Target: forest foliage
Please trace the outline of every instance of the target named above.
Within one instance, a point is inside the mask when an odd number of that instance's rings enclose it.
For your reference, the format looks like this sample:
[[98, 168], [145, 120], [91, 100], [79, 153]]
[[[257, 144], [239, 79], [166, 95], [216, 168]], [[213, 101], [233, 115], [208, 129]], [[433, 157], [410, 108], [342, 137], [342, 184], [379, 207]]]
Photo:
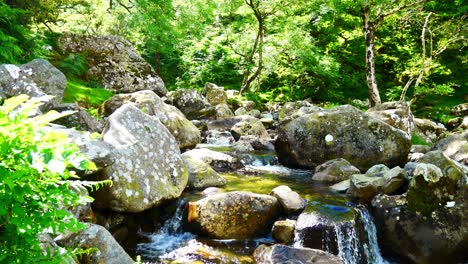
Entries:
[[451, 103], [462, 102], [466, 93], [467, 78], [465, 73], [466, 65], [467, 5], [461, 0], [440, 1], [374, 0], [370, 1], [228, 0], [114, 0], [8, 1], [2, 0], [0, 16], [1, 29], [0, 37], [5, 44], [0, 53], [0, 62], [23, 62], [35, 56], [52, 56], [44, 51], [44, 47], [53, 46], [51, 36], [66, 32], [85, 34], [110, 34], [122, 36], [129, 40], [155, 68], [170, 89], [183, 88], [201, 88], [207, 82], [213, 82], [231, 89], [242, 90], [249, 97], [258, 101], [281, 101], [309, 99], [315, 102], [349, 103], [354, 99], [368, 98], [366, 75], [366, 51], [369, 47], [363, 30], [365, 13], [374, 24], [375, 77], [382, 100], [410, 100], [420, 106], [440, 100]]

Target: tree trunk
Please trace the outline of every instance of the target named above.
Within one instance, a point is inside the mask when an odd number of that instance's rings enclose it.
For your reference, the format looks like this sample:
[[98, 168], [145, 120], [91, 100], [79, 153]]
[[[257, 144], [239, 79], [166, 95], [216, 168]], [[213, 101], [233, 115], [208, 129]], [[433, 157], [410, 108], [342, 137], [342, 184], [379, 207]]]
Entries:
[[368, 87], [369, 99], [371, 107], [376, 105], [381, 104], [381, 100], [378, 89], [375, 71], [375, 49], [374, 45], [375, 31], [375, 22], [370, 21], [369, 12], [369, 5], [362, 8], [363, 29], [365, 37], [366, 49], [366, 79]]
[[264, 25], [264, 16], [260, 11], [258, 6], [259, 2], [256, 2], [256, 5], [251, 1], [246, 2], [252, 9], [257, 20], [258, 24], [258, 29], [256, 39], [254, 45], [250, 54], [246, 57], [248, 64], [253, 64], [253, 58], [258, 49], [258, 55], [257, 68], [255, 72], [251, 75], [251, 70], [249, 66], [244, 72], [243, 82], [240, 91], [241, 95], [248, 90], [251, 84], [261, 73], [263, 66], [263, 57], [264, 35], [265, 30]]
[[160, 54], [161, 53], [157, 52], [155, 54], [155, 65], [156, 69], [155, 70], [158, 76], [161, 76], [161, 61]]

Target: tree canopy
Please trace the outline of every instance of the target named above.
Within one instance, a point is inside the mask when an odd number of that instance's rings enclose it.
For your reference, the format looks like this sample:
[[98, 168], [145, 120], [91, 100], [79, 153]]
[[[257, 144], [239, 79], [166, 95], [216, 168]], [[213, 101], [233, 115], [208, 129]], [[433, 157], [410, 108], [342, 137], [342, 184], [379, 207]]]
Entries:
[[36, 56], [47, 56], [43, 49], [50, 33], [110, 34], [119, 35], [129, 40], [155, 68], [170, 89], [183, 88], [201, 88], [207, 82], [213, 82], [231, 89], [236, 89], [257, 100], [270, 101], [296, 100], [309, 98], [313, 101], [327, 101], [346, 103], [352, 100], [369, 98], [372, 106], [386, 100], [410, 100], [414, 102], [427, 96], [463, 93], [467, 82], [464, 72], [466, 64], [466, 5], [460, 0], [443, 1], [391, 1], [385, 0], [359, 1], [235, 0], [196, 0], [192, 1], [174, 0], [114, 0], [8, 1], [2, 0], [0, 16], [1, 29], [0, 36], [4, 43], [0, 57], [3, 62], [21, 62]]

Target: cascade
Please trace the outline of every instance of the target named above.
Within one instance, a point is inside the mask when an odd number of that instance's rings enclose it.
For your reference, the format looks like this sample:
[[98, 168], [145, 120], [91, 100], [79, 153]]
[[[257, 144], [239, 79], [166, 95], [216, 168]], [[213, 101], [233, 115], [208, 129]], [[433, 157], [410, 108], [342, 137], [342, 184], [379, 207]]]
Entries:
[[165, 221], [159, 232], [152, 234], [143, 234], [150, 239], [150, 243], [142, 243], [137, 245], [137, 252], [146, 258], [151, 259], [155, 259], [159, 256], [186, 245], [190, 241], [196, 237], [191, 233], [183, 231], [182, 224], [185, 201], [184, 199], [179, 199], [177, 203], [177, 209], [172, 217]]

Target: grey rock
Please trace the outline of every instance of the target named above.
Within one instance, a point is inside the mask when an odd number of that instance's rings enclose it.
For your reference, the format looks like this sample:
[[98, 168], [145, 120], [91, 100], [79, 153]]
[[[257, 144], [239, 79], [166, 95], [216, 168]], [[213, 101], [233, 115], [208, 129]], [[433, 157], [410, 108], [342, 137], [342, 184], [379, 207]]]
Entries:
[[456, 161], [468, 166], [468, 131], [458, 134], [453, 134], [437, 142], [433, 149], [434, 150], [439, 150], [449, 157]]
[[283, 165], [306, 168], [313, 168], [322, 163], [335, 158], [344, 158], [361, 170], [365, 170], [376, 164], [384, 164], [390, 166], [405, 164], [411, 145], [410, 138], [405, 132], [394, 128], [380, 120], [363, 113], [354, 107], [346, 105], [337, 107], [329, 110], [317, 111], [294, 118], [287, 118], [280, 123], [278, 130], [278, 136], [275, 146], [280, 161]]
[[199, 159], [203, 160], [204, 162], [208, 164], [214, 169], [218, 171], [230, 171], [238, 169], [242, 167], [242, 165], [238, 159], [228, 154], [207, 149], [195, 149], [184, 152], [184, 156], [188, 156]]
[[94, 207], [109, 209], [119, 212], [132, 212], [136, 213], [156, 206], [165, 200], [179, 197], [187, 184], [188, 172], [182, 159], [175, 139], [157, 118], [147, 115], [131, 104], [124, 104], [109, 117], [102, 135], [105, 142], [114, 148], [111, 158], [112, 163], [99, 175], [99, 179], [109, 179], [113, 180], [113, 185], [101, 188], [93, 195], [96, 199], [94, 203]]
[[203, 94], [206, 98], [210, 104], [214, 106], [222, 104], [226, 105], [227, 103], [227, 95], [223, 87], [220, 87], [215, 84], [211, 83], [206, 83], [203, 90]]
[[414, 119], [416, 126], [415, 133], [422, 137], [428, 142], [436, 142], [439, 137], [444, 133], [446, 132], [446, 129], [443, 124], [433, 122], [433, 121], [426, 119], [414, 118]]
[[234, 111], [234, 113], [236, 116], [247, 115], [248, 115], [248, 111], [243, 107], [240, 107]]
[[28, 94], [31, 98], [35, 98], [46, 105], [41, 107], [41, 111], [46, 111], [55, 106], [60, 105], [66, 86], [66, 78], [64, 74], [47, 61], [42, 59], [35, 59], [28, 63], [20, 65], [4, 64], [0, 66], [0, 97], [7, 98], [22, 94]]
[[415, 128], [415, 124], [413, 115], [410, 106], [408, 102], [387, 102], [380, 104], [373, 107], [368, 110], [367, 113], [375, 117], [380, 119], [388, 124], [405, 132], [409, 135], [411, 135]]
[[97, 248], [99, 251], [86, 256], [86, 263], [91, 263], [95, 264], [102, 263], [111, 263], [134, 264], [133, 260], [117, 242], [114, 238], [104, 227], [93, 224], [87, 224], [87, 228], [61, 241], [61, 244], [68, 247], [88, 249], [91, 248]]
[[331, 190], [336, 192], [343, 193], [347, 191], [350, 187], [350, 180], [348, 179], [335, 184], [331, 186], [330, 187]]
[[118, 93], [129, 93], [142, 90], [152, 90], [160, 96], [163, 96], [168, 92], [162, 80], [156, 73], [149, 63], [144, 60], [133, 48], [129, 42], [121, 37], [109, 35], [105, 36], [64, 34], [59, 40], [61, 52], [65, 54], [78, 53], [82, 53], [87, 54], [86, 58], [89, 69], [86, 74], [87, 78], [100, 81], [106, 89]]
[[456, 115], [457, 116], [467, 116], [468, 114], [468, 103], [465, 103], [454, 106], [451, 110], [452, 114]]
[[325, 251], [320, 250], [316, 249], [306, 248], [296, 248], [288, 246], [280, 245], [276, 245], [270, 246], [262, 245], [256, 249], [254, 253], [254, 256], [256, 263], [263, 264], [270, 264], [293, 263], [299, 263], [322, 264], [342, 264], [344, 263], [340, 258]]
[[251, 238], [255, 236], [269, 231], [269, 228], [276, 219], [279, 214], [280, 206], [276, 198], [271, 196], [257, 194], [246, 192], [230, 192], [228, 193], [214, 194], [196, 202], [189, 204], [188, 219], [189, 225], [198, 232], [213, 238], [224, 239], [240, 239]]
[[173, 95], [174, 105], [182, 111], [188, 119], [192, 120], [194, 119], [198, 119], [204, 116], [204, 111], [211, 106], [207, 100], [194, 89], [177, 89]]
[[305, 208], [306, 204], [305, 200], [296, 192], [292, 190], [287, 186], [284, 185], [274, 188], [270, 194], [271, 195], [277, 198], [282, 207], [284, 212], [288, 214], [295, 213], [301, 211]]
[[188, 154], [183, 153], [182, 157], [186, 166], [187, 166], [189, 172], [188, 181], [188, 187], [192, 189], [203, 189], [207, 187], [213, 187], [222, 186], [226, 184], [226, 180], [222, 177], [215, 171], [206, 163], [201, 159]]
[[294, 234], [295, 226], [296, 221], [294, 220], [287, 219], [285, 220], [277, 221], [273, 224], [272, 233], [273, 238], [277, 241], [281, 243], [288, 244], [292, 242], [294, 238]]
[[201, 140], [201, 135], [199, 130], [193, 123], [188, 120], [180, 110], [173, 106], [165, 103], [159, 98], [159, 96], [152, 91], [148, 90], [144, 90], [129, 94], [122, 94], [116, 95], [104, 102], [100, 107], [100, 111], [103, 115], [108, 116], [112, 114], [113, 112], [124, 104], [128, 103], [132, 104], [148, 115], [157, 117], [176, 139], [181, 149], [187, 149], [195, 147]]
[[54, 121], [54, 123], [58, 124], [63, 125], [69, 128], [76, 128], [77, 130], [94, 132], [101, 133], [104, 127], [104, 120], [98, 120], [92, 116], [83, 108], [79, 107], [75, 102], [71, 104], [61, 104], [57, 106], [52, 109], [59, 112], [70, 111], [74, 111], [74, 113], [70, 115], [66, 116]]
[[312, 179], [318, 181], [334, 183], [349, 179], [350, 176], [354, 174], [359, 174], [360, 172], [359, 170], [346, 160], [342, 158], [334, 159], [326, 162], [320, 165], [315, 168], [315, 173]]
[[368, 169], [365, 174], [370, 176], [377, 177], [382, 177], [385, 173], [386, 172], [390, 170], [386, 165], [382, 164], [377, 164]]
[[219, 104], [215, 106], [216, 115], [216, 119], [223, 119], [230, 118], [234, 116], [234, 114], [227, 104]]
[[268, 139], [270, 138], [267, 132], [265, 127], [263, 125], [257, 118], [252, 117], [250, 118], [245, 118], [244, 120], [237, 123], [231, 128], [231, 132], [234, 138], [237, 140], [242, 136], [255, 136], [261, 139]]

